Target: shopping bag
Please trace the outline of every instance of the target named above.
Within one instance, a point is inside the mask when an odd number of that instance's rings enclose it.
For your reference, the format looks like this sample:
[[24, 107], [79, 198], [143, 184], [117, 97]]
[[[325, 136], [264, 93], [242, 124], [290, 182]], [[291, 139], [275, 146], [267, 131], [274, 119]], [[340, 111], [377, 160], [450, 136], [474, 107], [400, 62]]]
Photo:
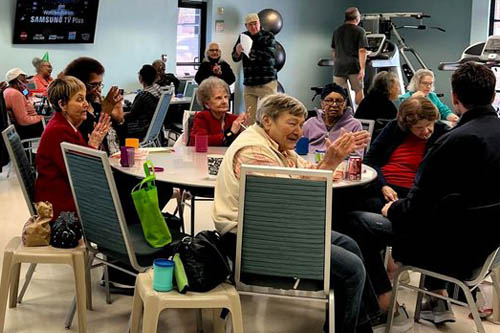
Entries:
[[172, 241], [172, 237], [164, 218], [160, 210], [159, 206], [157, 188], [155, 184], [155, 180], [154, 167], [151, 161], [147, 160], [144, 164], [144, 169], [146, 177], [138, 184], [133, 188], [131, 193], [133, 201], [141, 223], [145, 239], [152, 247], [157, 248], [162, 247], [168, 244]]
[[52, 220], [53, 214], [53, 208], [51, 202], [45, 202], [41, 201], [34, 204], [37, 211], [37, 215], [30, 217], [26, 223], [23, 228], [22, 235], [22, 239], [24, 246], [30, 247], [39, 246], [48, 246], [50, 242], [51, 231], [49, 222]]

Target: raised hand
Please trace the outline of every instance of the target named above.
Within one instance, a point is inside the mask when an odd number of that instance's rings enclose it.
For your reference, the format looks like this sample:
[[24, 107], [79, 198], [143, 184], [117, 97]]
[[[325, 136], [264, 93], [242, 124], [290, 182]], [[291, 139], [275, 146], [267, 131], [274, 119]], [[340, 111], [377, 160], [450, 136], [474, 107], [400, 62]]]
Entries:
[[103, 112], [102, 112], [99, 118], [98, 122], [95, 126], [93, 131], [92, 132], [89, 136], [89, 140], [88, 142], [89, 146], [94, 147], [92, 148], [98, 149], [109, 130], [110, 129], [111, 119], [109, 115]]

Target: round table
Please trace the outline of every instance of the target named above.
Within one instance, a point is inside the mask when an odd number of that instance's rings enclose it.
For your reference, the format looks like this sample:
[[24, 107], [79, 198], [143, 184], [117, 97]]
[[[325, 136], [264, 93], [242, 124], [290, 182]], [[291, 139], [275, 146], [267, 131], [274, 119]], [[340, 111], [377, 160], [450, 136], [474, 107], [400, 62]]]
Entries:
[[[194, 229], [194, 204], [196, 197], [213, 198], [215, 183], [215, 179], [208, 177], [207, 155], [212, 154], [218, 154], [223, 155], [226, 151], [228, 147], [208, 147], [207, 153], [201, 153], [195, 152], [195, 147], [183, 147], [176, 148], [175, 152], [172, 148], [142, 148], [149, 151], [147, 159], [151, 161], [155, 167], [160, 167], [164, 170], [155, 172], [157, 181], [164, 182], [181, 189], [189, 191], [192, 196], [191, 207], [191, 233]], [[377, 172], [372, 168], [363, 163], [362, 172], [362, 179], [357, 181], [342, 180], [333, 182], [333, 188], [343, 188], [364, 185], [374, 180], [377, 176]], [[144, 177], [143, 161], [137, 163], [132, 167], [122, 167], [118, 157], [110, 157], [110, 163], [112, 167], [126, 174], [140, 178]], [[314, 161], [314, 155], [310, 154], [304, 157], [310, 161]]]

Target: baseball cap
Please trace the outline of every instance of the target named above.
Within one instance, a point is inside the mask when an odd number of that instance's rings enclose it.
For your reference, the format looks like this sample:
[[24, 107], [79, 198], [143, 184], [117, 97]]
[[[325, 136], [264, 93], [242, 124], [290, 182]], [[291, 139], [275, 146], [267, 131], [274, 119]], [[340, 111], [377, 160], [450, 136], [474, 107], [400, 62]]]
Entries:
[[20, 75], [27, 75], [22, 69], [18, 68], [13, 68], [8, 71], [5, 76], [7, 82], [9, 82], [15, 79]]

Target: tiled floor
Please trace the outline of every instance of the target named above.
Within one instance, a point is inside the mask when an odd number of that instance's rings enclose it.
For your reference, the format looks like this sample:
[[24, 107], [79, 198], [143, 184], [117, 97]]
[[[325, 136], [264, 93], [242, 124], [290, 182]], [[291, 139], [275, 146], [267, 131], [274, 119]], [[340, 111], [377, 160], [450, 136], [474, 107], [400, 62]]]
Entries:
[[[22, 303], [16, 309], [7, 309], [5, 332], [66, 332], [63, 322], [73, 296], [73, 280], [70, 268], [62, 265], [39, 265]], [[284, 333], [321, 332], [324, 315], [324, 306], [317, 303], [292, 302], [280, 299], [242, 296], [245, 333], [263, 332]], [[93, 271], [93, 300], [94, 310], [88, 312], [88, 332], [126, 332], [132, 304], [132, 296], [113, 295], [113, 302], [110, 306], [105, 303], [103, 290], [97, 282], [101, 272]], [[14, 174], [6, 180], [5, 173], [0, 176], [0, 224], [2, 231], [0, 235], [0, 249], [4, 248], [9, 239], [21, 233], [22, 227], [28, 216], [28, 210]], [[191, 310], [168, 310], [161, 314], [158, 332], [195, 332], [195, 313]], [[457, 323], [446, 325], [438, 329], [433, 325], [424, 321], [415, 325], [413, 332], [421, 333], [426, 332], [474, 332], [473, 321], [466, 318], [468, 313], [464, 308], [454, 306], [454, 310], [457, 317]], [[197, 230], [213, 228], [207, 217], [211, 203], [202, 202], [197, 205]], [[415, 293], [408, 291], [402, 291], [400, 302], [405, 303], [412, 313], [415, 300]], [[210, 313], [204, 311], [204, 322], [205, 332], [212, 332]], [[487, 333], [500, 333], [500, 327], [486, 321], [484, 325]], [[76, 321], [70, 331], [77, 332]], [[23, 267], [22, 277], [27, 267]]]

